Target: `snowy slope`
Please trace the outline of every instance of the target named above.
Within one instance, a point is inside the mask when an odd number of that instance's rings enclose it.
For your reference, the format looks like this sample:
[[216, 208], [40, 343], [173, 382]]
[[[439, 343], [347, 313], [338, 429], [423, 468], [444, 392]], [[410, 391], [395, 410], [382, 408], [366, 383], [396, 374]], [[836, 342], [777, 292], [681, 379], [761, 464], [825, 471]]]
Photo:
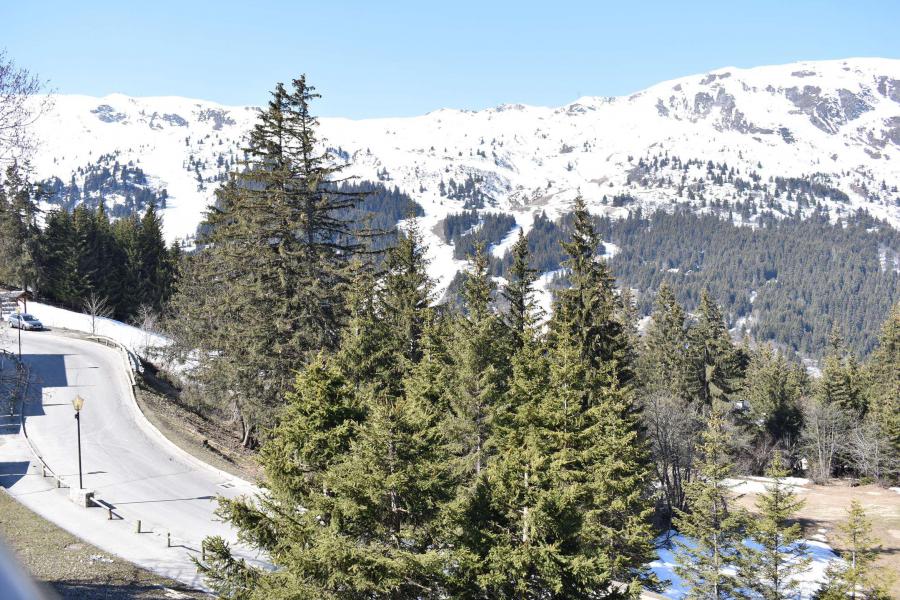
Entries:
[[[321, 137], [335, 155], [348, 158], [350, 174], [400, 188], [422, 203], [426, 213], [421, 224], [431, 247], [433, 273], [445, 286], [461, 264], [432, 229], [446, 214], [461, 210], [464, 202], [441, 193], [442, 184], [471, 180], [489, 199], [486, 209], [511, 213], [527, 229], [535, 212], [545, 210], [551, 218], [567, 211], [573, 198], [580, 192], [595, 212], [623, 216], [630, 210], [683, 203], [700, 206], [718, 199], [735, 199], [734, 184], [716, 184], [708, 178], [707, 162], [724, 163], [741, 178], [759, 184], [745, 195], [772, 199], [775, 177], [811, 178], [846, 195], [846, 200], [822, 199], [835, 216], [861, 208], [900, 227], [900, 60], [863, 58], [741, 69], [727, 68], [662, 83], [627, 97], [586, 97], [559, 108], [506, 105], [480, 111], [439, 110], [419, 117], [363, 120], [322, 119]], [[141, 167], [157, 189], [167, 189], [169, 199], [163, 217], [168, 239], [187, 238], [193, 233], [217, 185], [216, 180], [240, 154], [241, 140], [255, 119], [255, 109], [173, 97], [141, 98], [113, 95], [105, 97], [58, 96], [54, 110], [37, 124], [43, 143], [34, 164], [38, 177], [59, 176], [64, 182], [105, 153]], [[625, 206], [612, 206], [611, 197], [624, 194], [636, 199]], [[686, 168], [673, 168], [667, 156], [691, 162]], [[783, 195], [776, 202], [785, 210], [797, 210]]]

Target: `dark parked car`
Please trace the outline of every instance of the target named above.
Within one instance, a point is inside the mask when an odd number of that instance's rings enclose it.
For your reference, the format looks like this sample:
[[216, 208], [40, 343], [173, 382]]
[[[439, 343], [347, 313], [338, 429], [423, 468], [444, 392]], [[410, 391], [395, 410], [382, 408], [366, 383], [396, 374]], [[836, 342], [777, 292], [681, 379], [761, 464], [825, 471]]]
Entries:
[[26, 330], [43, 330], [44, 328], [42, 323], [32, 315], [26, 313], [24, 314], [11, 314], [8, 319], [11, 327], [14, 328], [18, 328]]

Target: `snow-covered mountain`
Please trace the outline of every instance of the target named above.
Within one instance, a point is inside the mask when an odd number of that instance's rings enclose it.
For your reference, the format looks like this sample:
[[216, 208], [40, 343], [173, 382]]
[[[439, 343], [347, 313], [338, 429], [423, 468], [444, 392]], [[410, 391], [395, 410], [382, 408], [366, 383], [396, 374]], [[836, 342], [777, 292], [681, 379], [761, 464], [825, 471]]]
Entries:
[[[437, 233], [439, 220], [466, 207], [511, 214], [526, 230], [539, 210], [553, 217], [566, 212], [576, 194], [582, 194], [597, 214], [625, 215], [630, 210], [689, 203], [704, 211], [740, 200], [777, 213], [813, 210], [815, 205], [827, 206], [835, 216], [862, 208], [900, 228], [900, 60], [861, 58], [742, 69], [727, 68], [665, 82], [626, 97], [585, 97], [558, 109], [512, 104], [479, 111], [443, 109], [418, 117], [355, 120], [322, 118], [320, 135], [337, 159], [347, 162], [349, 174], [399, 188], [417, 200], [426, 212], [421, 223], [431, 245], [434, 274], [446, 285], [459, 265], [451, 248]], [[36, 125], [42, 145], [33, 163], [37, 176], [82, 184], [90, 165], [132, 164], [146, 175], [145, 186], [156, 192], [166, 189], [164, 223], [168, 239], [191, 237], [221, 176], [241, 156], [242, 139], [255, 120], [256, 109], [174, 97], [134, 98], [117, 94], [101, 98], [69, 95], [56, 96], [55, 108]], [[510, 235], [492, 250], [500, 255], [514, 236]]]

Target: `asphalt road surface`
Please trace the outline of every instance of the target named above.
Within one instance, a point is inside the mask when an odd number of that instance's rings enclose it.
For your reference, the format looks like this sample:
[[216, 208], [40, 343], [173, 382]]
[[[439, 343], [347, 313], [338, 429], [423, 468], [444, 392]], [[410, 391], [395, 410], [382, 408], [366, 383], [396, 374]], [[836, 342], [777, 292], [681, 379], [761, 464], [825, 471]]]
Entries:
[[[51, 469], [73, 488], [78, 488], [77, 436], [72, 399], [80, 394], [85, 400], [81, 413], [81, 441], [84, 487], [115, 507], [115, 514], [122, 518], [109, 521], [107, 511], [100, 508], [81, 508], [67, 498], [66, 490], [57, 490], [54, 478], [42, 476], [38, 461], [31, 456], [16, 418], [8, 419], [0, 425], [0, 484], [26, 505], [75, 534], [108, 551], [157, 572], [193, 585], [200, 585], [190, 556], [198, 554], [203, 537], [217, 534], [236, 544], [235, 531], [214, 516], [217, 496], [232, 497], [257, 492], [253, 486], [188, 457], [165, 441], [144, 421], [130, 395], [130, 383], [120, 351], [90, 341], [50, 331], [21, 333], [23, 358], [30, 368], [32, 381], [24, 413], [28, 437]], [[3, 335], [2, 346], [14, 352], [17, 348], [16, 331]], [[136, 520], [141, 520], [142, 534], [136, 533]], [[253, 559], [244, 549], [238, 548], [240, 554]]]

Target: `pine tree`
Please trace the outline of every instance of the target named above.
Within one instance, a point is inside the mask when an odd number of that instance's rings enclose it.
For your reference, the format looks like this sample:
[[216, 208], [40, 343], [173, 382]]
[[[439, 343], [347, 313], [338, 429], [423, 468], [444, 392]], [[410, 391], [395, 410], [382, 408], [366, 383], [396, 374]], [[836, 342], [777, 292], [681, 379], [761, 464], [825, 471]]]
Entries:
[[413, 220], [405, 230], [399, 233], [396, 245], [388, 250], [385, 259], [385, 274], [378, 316], [386, 330], [378, 341], [389, 356], [390, 379], [396, 383], [402, 381], [422, 357], [421, 338], [430, 316], [434, 284], [427, 273], [428, 261], [426, 257], [426, 248], [417, 222]]
[[142, 293], [141, 276], [141, 250], [138, 242], [139, 236], [140, 223], [135, 215], [119, 219], [111, 225], [111, 231], [116, 247], [116, 252], [123, 257], [122, 262], [114, 267], [117, 274], [116, 290], [113, 295], [117, 300], [117, 308], [121, 314], [135, 314], [142, 304], [146, 304]]
[[881, 433], [892, 445], [895, 460], [900, 460], [900, 302], [894, 308], [883, 326], [878, 346], [871, 356], [867, 365], [868, 391], [868, 402], [871, 416]]
[[37, 210], [34, 200], [33, 186], [26, 178], [18, 164], [14, 162], [8, 166], [0, 186], [0, 282], [26, 289], [36, 288], [38, 281], [38, 270], [37, 266], [39, 247], [38, 229], [36, 220]]
[[872, 526], [862, 506], [857, 500], [853, 500], [848, 511], [848, 519], [839, 527], [843, 547], [841, 563], [832, 562], [826, 572], [826, 582], [820, 594], [821, 600], [844, 600], [848, 599], [886, 600], [890, 597], [887, 591], [885, 578], [879, 577], [879, 573], [873, 568], [878, 548], [872, 535]]
[[287, 404], [281, 413], [277, 424], [269, 433], [269, 438], [260, 450], [260, 459], [266, 470], [269, 488], [277, 498], [286, 502], [294, 497], [328, 493], [325, 478], [328, 468], [347, 452], [356, 427], [365, 419], [365, 408], [354, 393], [352, 385], [335, 363], [320, 355], [297, 375], [293, 390], [286, 395]]
[[455, 443], [460, 473], [479, 476], [486, 463], [489, 455], [488, 441], [506, 383], [504, 338], [500, 318], [492, 311], [491, 302], [493, 282], [488, 271], [488, 262], [483, 244], [478, 243], [463, 288], [465, 314], [457, 318], [451, 351], [453, 378], [451, 386], [447, 430]]
[[784, 481], [790, 472], [784, 467], [780, 453], [776, 453], [765, 475], [774, 480], [757, 499], [756, 506], [759, 514], [751, 523], [749, 539], [754, 544], [741, 549], [738, 574], [743, 597], [765, 600], [789, 600], [795, 597], [799, 581], [795, 578], [808, 569], [811, 562], [807, 547], [802, 537], [802, 529], [799, 523], [788, 524], [791, 517], [801, 509], [804, 504]]
[[571, 576], [574, 546], [562, 543], [562, 536], [573, 536], [579, 519], [574, 483], [566, 475], [565, 457], [571, 455], [560, 442], [557, 413], [547, 401], [550, 383], [549, 368], [543, 345], [532, 324], [528, 324], [520, 348], [512, 359], [513, 374], [505, 397], [508, 408], [509, 419], [498, 424], [491, 437], [497, 449], [496, 459], [488, 464], [485, 476], [479, 479], [471, 493], [465, 495], [456, 512], [456, 548], [451, 590], [456, 597], [485, 598], [532, 598], [561, 597], [574, 586]]
[[535, 304], [533, 300], [532, 287], [536, 279], [536, 270], [529, 266], [528, 242], [521, 228], [518, 237], [511, 250], [513, 261], [507, 273], [507, 284], [503, 287], [502, 295], [508, 304], [508, 308], [504, 321], [509, 330], [511, 336], [513, 349], [516, 350], [522, 346], [527, 332], [527, 320], [534, 314]]
[[564, 263], [571, 286], [560, 291], [554, 303], [554, 313], [550, 323], [552, 337], [568, 336], [577, 341], [580, 356], [594, 368], [599, 368], [602, 363], [613, 369], [620, 384], [628, 384], [633, 378], [632, 355], [627, 332], [620, 317], [622, 310], [620, 299], [615, 295], [614, 280], [605, 262], [597, 259], [597, 250], [601, 242], [583, 200], [580, 196], [575, 200], [573, 229], [570, 241], [561, 243], [569, 257]]
[[77, 255], [74, 251], [76, 244], [76, 233], [71, 214], [64, 210], [55, 210], [47, 214], [45, 227], [41, 237], [41, 245], [39, 266], [43, 283], [42, 290], [45, 295], [69, 307], [76, 307], [80, 302], [79, 294], [84, 285], [79, 279]]
[[742, 513], [729, 508], [730, 493], [726, 481], [731, 474], [732, 468], [728, 452], [724, 417], [714, 409], [709, 418], [699, 450], [702, 457], [697, 478], [686, 486], [689, 511], [676, 511], [675, 526], [679, 533], [687, 537], [687, 541], [676, 541], [676, 573], [681, 577], [688, 589], [687, 597], [694, 599], [724, 599], [733, 597], [738, 585], [737, 578], [726, 570], [735, 560], [741, 550], [745, 519]]
[[861, 375], [858, 365], [853, 357], [849, 356], [842, 339], [837, 332], [833, 332], [829, 341], [829, 350], [823, 362], [822, 374], [818, 382], [816, 394], [820, 401], [827, 404], [833, 404], [848, 412], [862, 416], [865, 412], [865, 401]]
[[257, 503], [240, 500], [222, 500], [219, 514], [242, 530], [242, 535], [267, 554], [278, 568], [274, 573], [236, 568], [230, 553], [221, 552], [205, 567], [211, 580], [231, 588], [248, 579], [255, 581], [251, 598], [323, 597], [328, 598], [440, 598], [445, 561], [438, 547], [438, 517], [454, 490], [447, 447], [443, 441], [440, 414], [412, 384], [406, 382], [397, 396], [387, 389], [377, 393], [369, 384], [358, 388], [344, 378], [337, 367], [317, 360], [300, 376], [286, 408], [262, 450], [261, 459], [266, 470], [269, 493]]
[[677, 301], [672, 290], [666, 283], [659, 288], [651, 321], [643, 338], [639, 364], [641, 383], [648, 393], [666, 392], [686, 402], [690, 401], [688, 382], [690, 365], [688, 353], [688, 336], [685, 311]]
[[[652, 583], [645, 566], [651, 560], [653, 532], [649, 522], [653, 507], [649, 500], [649, 462], [630, 388], [620, 385], [619, 376], [631, 366], [610, 354], [606, 360], [591, 353], [602, 350], [601, 344], [587, 343], [574, 323], [557, 321], [548, 345], [539, 339], [531, 311], [526, 311], [525, 335], [512, 360], [512, 375], [491, 431], [490, 444], [497, 451], [454, 513], [459, 532], [455, 594], [462, 597], [586, 598], [635, 596], [643, 583]], [[585, 293], [596, 297], [579, 313], [577, 297], [570, 294], [566, 310], [593, 325], [596, 332], [622, 331], [621, 315], [596, 298], [613, 288], [610, 280], [605, 286]], [[626, 582], [626, 589], [620, 589], [613, 581]]]
[[775, 445], [787, 450], [793, 449], [798, 441], [802, 424], [800, 401], [808, 390], [808, 378], [801, 366], [790, 366], [782, 353], [775, 352], [768, 347], [763, 347], [752, 355], [746, 374], [745, 387], [741, 396], [750, 406], [753, 421], [759, 430], [758, 435], [766, 437], [769, 445]]
[[162, 232], [162, 224], [153, 204], [149, 204], [140, 222], [137, 239], [137, 254], [139, 258], [138, 277], [141, 301], [159, 312], [172, 293], [171, 287], [173, 267], [170, 263]]
[[272, 415], [292, 383], [292, 373], [319, 351], [337, 347], [346, 315], [347, 265], [358, 249], [358, 233], [344, 217], [360, 195], [336, 191], [340, 168], [327, 153], [320, 152], [316, 136], [317, 121], [310, 111], [310, 104], [319, 97], [301, 76], [289, 91], [279, 83], [250, 135], [245, 160], [218, 193], [217, 206], [208, 215], [201, 256], [192, 261], [190, 283], [181, 278], [183, 286], [174, 303], [176, 318], [170, 329], [179, 334], [180, 347], [186, 352], [198, 352], [204, 363], [198, 373], [207, 392], [216, 393], [223, 402], [234, 403], [243, 425], [245, 445], [253, 445], [258, 424], [272, 422]]
[[691, 327], [689, 335], [692, 368], [689, 378], [689, 388], [693, 397], [703, 406], [715, 408], [731, 403], [732, 395], [736, 392], [743, 369], [742, 357], [734, 346], [718, 306], [714, 302], [705, 290], [701, 296], [696, 323]]
[[380, 316], [379, 310], [383, 302], [384, 291], [376, 280], [373, 264], [355, 259], [350, 268], [352, 275], [347, 297], [349, 315], [347, 324], [343, 331], [341, 346], [336, 358], [341, 370], [357, 389], [367, 383], [380, 382], [384, 385], [390, 385], [396, 381], [396, 364], [389, 344], [385, 343], [387, 332], [384, 321]]
[[654, 511], [649, 492], [652, 475], [649, 450], [645, 440], [631, 389], [620, 386], [614, 373], [607, 373], [607, 382], [593, 404], [584, 415], [586, 424], [579, 436], [581, 460], [587, 475], [586, 488], [591, 501], [585, 511], [582, 535], [586, 546], [596, 553], [602, 568], [616, 580], [627, 583], [631, 594], [639, 593], [642, 583], [654, 587], [655, 581], [648, 572], [646, 565], [654, 555], [652, 518]]

